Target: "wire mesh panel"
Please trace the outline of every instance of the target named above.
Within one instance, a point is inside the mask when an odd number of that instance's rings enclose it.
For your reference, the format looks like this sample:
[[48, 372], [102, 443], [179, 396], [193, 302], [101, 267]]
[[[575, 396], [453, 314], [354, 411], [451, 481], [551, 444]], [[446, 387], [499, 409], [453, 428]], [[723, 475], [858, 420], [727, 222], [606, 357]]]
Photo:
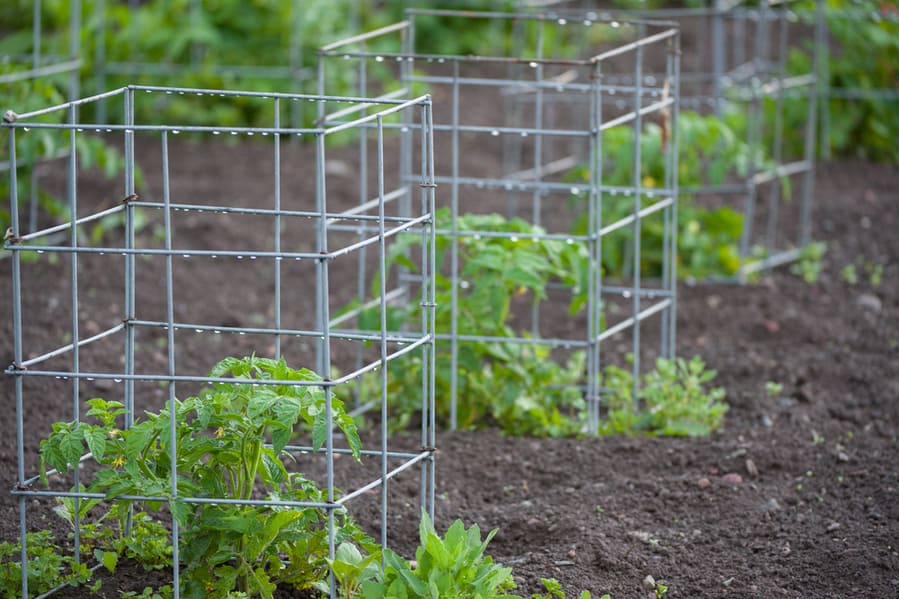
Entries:
[[[403, 101], [137, 86], [130, 86], [96, 96], [6, 118], [12, 164], [11, 225], [5, 247], [12, 252], [14, 361], [5, 373], [15, 379], [18, 478], [14, 492], [20, 504], [23, 564], [32, 514], [57, 499], [70, 507], [76, 559], [94, 565], [94, 555], [81, 555], [79, 538], [97, 525], [97, 511], [116, 514], [123, 535], [141, 523], [139, 512], [166, 517], [171, 537], [174, 593], [209, 583], [198, 564], [232, 568], [218, 578], [236, 575], [247, 555], [213, 556], [209, 538], [229, 552], [228, 534], [253, 535], [239, 548], [255, 547], [249, 568], [265, 570], [289, 554], [290, 567], [309, 566], [298, 580], [336, 587], [327, 567], [341, 541], [361, 534], [346, 510], [378, 490], [380, 544], [388, 544], [388, 481], [408, 468], [420, 470], [420, 507], [434, 512], [434, 176], [431, 104], [428, 96]], [[15, 178], [17, 138], [44, 133], [64, 136], [69, 152], [65, 187], [70, 208], [68, 223], [26, 234], [20, 230]], [[268, 182], [262, 197], [221, 186], [193, 187], [196, 173], [173, 157], [172, 146], [199, 152], [214, 137], [254, 139], [271, 147], [271, 163], [219, 165]], [[274, 119], [269, 127], [194, 126], [188, 118], [163, 125], [135, 122], [136, 104], [171, 94], [201, 95], [219, 103], [255, 103], [268, 107]], [[407, 294], [421, 306], [422, 318], [398, 328], [387, 320], [386, 262], [399, 238], [412, 235], [418, 240], [414, 275], [406, 277]], [[415, 398], [422, 416], [418, 449], [399, 448], [387, 428], [394, 407], [386, 389], [387, 376], [414, 360], [418, 377]], [[97, 187], [80, 168], [78, 138], [95, 134], [121, 146], [126, 168], [119, 181]], [[350, 178], [351, 188], [367, 193], [365, 204], [346, 210], [346, 182], [334, 192], [335, 166], [328, 138], [365, 139], [367, 178]], [[362, 446], [356, 426], [342, 401], [352, 383], [365, 379], [382, 417], [371, 447]], [[359, 283], [377, 289], [370, 309], [379, 325], [368, 332], [332, 327], [333, 315]], [[289, 104], [314, 102], [352, 118], [310, 129], [282, 126]], [[123, 103], [124, 123], [89, 123], [78, 120], [81, 108], [99, 100]], [[50, 393], [71, 397], [52, 432], [29, 428], [30, 412], [54, 409], [55, 402], [40, 402]], [[59, 314], [52, 344], [30, 324], [32, 315], [49, 308]], [[399, 182], [394, 127], [400, 126], [413, 166]], [[305, 161], [286, 161], [281, 144], [294, 136], [306, 141]], [[341, 492], [336, 482], [343, 468], [356, 468], [351, 487]], [[288, 189], [281, 176], [300, 170], [307, 185]], [[23, 596], [29, 596], [27, 566], [22, 575]], [[405, 197], [404, 214], [391, 199]], [[218, 305], [224, 313], [210, 314], [206, 304]], [[251, 236], [261, 222], [268, 234]], [[107, 300], [116, 288], [121, 301]]]
[[[681, 246], [687, 276], [743, 279], [748, 275], [798, 258], [810, 241], [814, 175], [815, 131], [818, 86], [816, 59], [804, 64], [799, 58], [821, 34], [821, 23], [809, 15], [807, 4], [798, 1], [753, 3], [714, 1], [700, 7], [629, 11], [604, 11], [583, 8], [583, 2], [539, 2], [535, 9], [569, 19], [590, 15], [667, 19], [677, 23], [682, 32], [681, 101], [680, 190], [682, 194], [682, 233], [691, 239]], [[727, 251], [709, 265], [700, 252], [691, 252], [692, 238], [691, 223], [723, 238]], [[710, 211], [697, 215], [692, 206]], [[626, 84], [631, 80], [627, 74], [619, 80]]]
[[[668, 22], [615, 20], [584, 14], [577, 19], [545, 14], [486, 13], [412, 9], [405, 21], [325, 46], [319, 52], [319, 92], [325, 91], [334, 69], [356, 69], [360, 94], [390, 98], [429, 90], [436, 104], [435, 142], [442, 157], [435, 178], [449, 201], [438, 211], [438, 252], [442, 259], [438, 283], [437, 333], [444, 351], [438, 351], [437, 383], [440, 415], [453, 427], [506, 419], [543, 418], [541, 434], [571, 432], [572, 413], [579, 430], [596, 431], [599, 416], [601, 364], [630, 355], [634, 374], [648, 357], [673, 356], [675, 341], [675, 286], [674, 239], [677, 190], [675, 163], [679, 53], [677, 28]], [[428, 42], [428, 24], [438, 19], [446, 29], [492, 31], [466, 56], [434, 54], [419, 49]], [[646, 127], [664, 132], [664, 147], [658, 148], [658, 180], [643, 178]], [[651, 320], [652, 343], [645, 343], [646, 320]], [[516, 432], [534, 432], [524, 423]], [[477, 402], [492, 402], [481, 410]]]

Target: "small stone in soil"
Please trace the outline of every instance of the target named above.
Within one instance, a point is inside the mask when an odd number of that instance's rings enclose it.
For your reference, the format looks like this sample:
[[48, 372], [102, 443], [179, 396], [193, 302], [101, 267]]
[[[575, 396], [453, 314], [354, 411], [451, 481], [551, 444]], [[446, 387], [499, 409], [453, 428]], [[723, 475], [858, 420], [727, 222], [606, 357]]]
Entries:
[[648, 591], [655, 590], [656, 586], [656, 581], [652, 575], [647, 575], [642, 582], [643, 587]]
[[704, 490], [708, 488], [711, 484], [708, 478], [703, 477], [698, 480], [697, 483], [700, 489]]
[[729, 484], [737, 485], [742, 483], [743, 481], [742, 477], [737, 473], [729, 473], [722, 476], [722, 481]]
[[828, 525], [826, 530], [829, 532], [832, 532], [841, 528], [841, 524], [839, 522], [833, 521], [829, 524]]
[[759, 470], [754, 462], [751, 458], [747, 458], [745, 464], [746, 470], [750, 477], [757, 478], [759, 475]]
[[882, 301], [876, 295], [864, 293], [858, 296], [856, 300], [857, 305], [862, 308], [876, 313], [881, 311], [882, 307]]

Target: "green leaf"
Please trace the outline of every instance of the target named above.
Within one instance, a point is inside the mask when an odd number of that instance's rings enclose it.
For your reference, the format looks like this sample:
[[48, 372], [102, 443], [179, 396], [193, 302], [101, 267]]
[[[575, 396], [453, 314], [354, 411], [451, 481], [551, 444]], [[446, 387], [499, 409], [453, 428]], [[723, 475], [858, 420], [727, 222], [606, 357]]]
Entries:
[[114, 551], [104, 551], [99, 549], [95, 549], [94, 552], [95, 559], [105, 567], [110, 573], [114, 573], [118, 562], [118, 554]]
[[93, 456], [96, 461], [101, 462], [105, 454], [107, 433], [105, 429], [93, 427], [85, 427], [84, 437], [88, 447]]

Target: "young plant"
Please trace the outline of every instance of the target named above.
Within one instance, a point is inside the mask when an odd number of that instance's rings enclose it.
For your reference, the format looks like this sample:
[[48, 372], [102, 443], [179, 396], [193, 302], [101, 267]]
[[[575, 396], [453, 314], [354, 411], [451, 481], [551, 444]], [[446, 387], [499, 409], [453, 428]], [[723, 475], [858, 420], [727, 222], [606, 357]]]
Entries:
[[820, 276], [823, 268], [823, 258], [828, 248], [824, 242], [812, 242], [802, 250], [798, 261], [790, 265], [790, 272], [800, 277], [808, 283], [816, 283]]
[[435, 599], [443, 597], [476, 598], [487, 598], [507, 595], [506, 591], [515, 587], [510, 569], [494, 563], [492, 557], [485, 555], [485, 549], [497, 530], [492, 530], [482, 542], [478, 525], [474, 525], [466, 530], [462, 522], [458, 520], [451, 525], [443, 539], [438, 535], [427, 513], [423, 511], [420, 526], [420, 545], [415, 554], [417, 567], [413, 569], [407, 561], [389, 549], [384, 551], [385, 566], [382, 572], [377, 572], [374, 579], [363, 580], [360, 585], [361, 595], [366, 599], [425, 597]]
[[[480, 231], [509, 233], [509, 237], [459, 235], [459, 273], [457, 313], [458, 334], [507, 338], [527, 336], [518, 332], [512, 322], [512, 301], [540, 302], [546, 299], [549, 282], [561, 282], [571, 289], [570, 312], [577, 312], [586, 300], [588, 258], [583, 244], [534, 238], [545, 231], [518, 219], [507, 220], [499, 215], [468, 214], [458, 218], [458, 230], [473, 233]], [[461, 344], [456, 367], [459, 427], [466, 428], [496, 424], [511, 434], [522, 434], [560, 436], [577, 432], [577, 422], [572, 417], [584, 404], [580, 392], [570, 387], [583, 376], [584, 353], [574, 351], [565, 362], [557, 361], [546, 346], [499, 341], [495, 342], [466, 342]], [[401, 426], [410, 419], [419, 405], [417, 393], [421, 386], [421, 363], [413, 357], [392, 372], [388, 385]], [[440, 268], [449, 261], [451, 237], [437, 236], [436, 333], [450, 334], [452, 314], [452, 282]], [[438, 399], [450, 397], [452, 365], [447, 345], [440, 345], [435, 375]], [[417, 266], [405, 256], [420, 243], [420, 235], [403, 236], [390, 250], [389, 266], [401, 266], [413, 272]], [[389, 307], [388, 322], [391, 327], [420, 320], [420, 306], [411, 304]], [[361, 312], [358, 325], [364, 329], [375, 329], [380, 325], [377, 308]], [[436, 216], [437, 228], [450, 229], [450, 211], [441, 209]], [[445, 421], [449, 414], [449, 402], [438, 402], [438, 415]]]
[[633, 397], [634, 380], [631, 371], [612, 366], [606, 367], [603, 378], [603, 384], [609, 391], [606, 400], [607, 415], [600, 427], [600, 434], [639, 434], [653, 436], [699, 436], [708, 435], [719, 427], [728, 408], [724, 401], [725, 391], [720, 386], [707, 390], [703, 387], [716, 376], [715, 370], [706, 370], [704, 362], [698, 355], [688, 361], [682, 358], [656, 360], [656, 370], [645, 373], [638, 384], [637, 397]]
[[[767, 169], [771, 161], [759, 150], [753, 151], [738, 132], [745, 124], [745, 117], [734, 111], [725, 120], [683, 111], [678, 118], [678, 186], [682, 189], [719, 185], [736, 176], [745, 177], [752, 163], [758, 169]], [[743, 215], [729, 207], [702, 209], [689, 194], [681, 192], [678, 202], [678, 273], [680, 277], [703, 278], [734, 275], [740, 267], [739, 242], [743, 226]], [[603, 132], [603, 185], [632, 187], [634, 181], [633, 165], [634, 133], [632, 128], [621, 126]], [[667, 146], [666, 129], [655, 123], [646, 123], [640, 137], [641, 160], [640, 183], [645, 190], [664, 185]], [[603, 237], [602, 245], [603, 268], [607, 276], [618, 277], [629, 274], [633, 270], [632, 231], [627, 228], [617, 233]], [[664, 223], [661, 218], [646, 218], [642, 224], [641, 271], [644, 276], [659, 276], [662, 271]], [[605, 193], [602, 198], [602, 221], [607, 224], [622, 219], [634, 211], [633, 198]], [[575, 233], [584, 234], [589, 226], [585, 210], [573, 229]], [[589, 169], [583, 165], [568, 175], [572, 180], [589, 178]], [[643, 197], [641, 209], [657, 202], [655, 198]], [[582, 194], [571, 197], [571, 203], [580, 204], [585, 200]]]
[[[27, 558], [27, 580], [29, 592], [35, 596], [49, 591], [60, 585], [78, 586], [91, 580], [91, 570], [83, 563], [76, 563], [73, 557], [61, 554], [57, 549], [51, 532], [45, 530], [26, 534]], [[19, 543], [4, 542], [0, 542], [0, 593], [6, 599], [13, 599], [21, 596], [22, 580], [21, 547]]]
[[[274, 506], [233, 503], [194, 504], [181, 501], [181, 497], [239, 500], [253, 499], [258, 485], [270, 500], [324, 502], [328, 497], [299, 473], [289, 473], [283, 463], [284, 449], [302, 427], [311, 432], [313, 449], [322, 448], [329, 424], [325, 390], [314, 384], [322, 379], [309, 370], [292, 370], [281, 360], [250, 357], [242, 359], [225, 358], [212, 369], [210, 377], [234, 377], [234, 382], [214, 384], [198, 396], [174, 402], [177, 494], [172, 494], [171, 415], [168, 409], [136, 421], [130, 428], [121, 431], [116, 424], [125, 409], [120, 402], [92, 399], [88, 415], [100, 423], [56, 423], [49, 438], [41, 443], [41, 463], [65, 473], [80, 460], [86, 449], [101, 466], [88, 490], [103, 493], [112, 500], [121, 495], [137, 495], [155, 498], [140, 503], [148, 511], [158, 511], [164, 498], [179, 526], [182, 566], [182, 593], [187, 597], [201, 597], [210, 592], [223, 595], [233, 590], [269, 598], [279, 583], [306, 588], [325, 577], [328, 566], [327, 514], [321, 508], [282, 509]], [[343, 432], [353, 456], [358, 460], [362, 449], [355, 424], [339, 400], [331, 398], [330, 421]], [[341, 528], [339, 540], [350, 538], [367, 545], [369, 541], [342, 511], [336, 515]], [[120, 520], [127, 512], [128, 502], [118, 501], [115, 513]], [[294, 381], [307, 384], [260, 384], [265, 381]]]

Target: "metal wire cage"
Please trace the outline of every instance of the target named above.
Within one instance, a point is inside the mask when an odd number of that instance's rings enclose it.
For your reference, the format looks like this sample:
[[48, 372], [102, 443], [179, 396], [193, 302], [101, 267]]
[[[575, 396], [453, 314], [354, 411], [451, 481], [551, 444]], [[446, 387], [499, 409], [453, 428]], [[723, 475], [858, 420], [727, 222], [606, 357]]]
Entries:
[[[123, 402], [122, 430], [132, 426], [149, 409], [176, 411], [177, 400], [215, 384], [248, 384], [248, 378], [209, 374], [201, 360], [238, 352], [308, 365], [317, 376], [303, 379], [252, 378], [252, 385], [314, 388], [325, 395], [326, 434], [319, 449], [299, 432], [282, 450], [293, 456], [316, 460], [323, 501], [290, 501], [268, 496], [239, 500], [189, 494], [174, 474], [163, 493], [150, 497], [117, 496], [108, 500], [177, 503], [182, 506], [242, 504], [282, 509], [316, 508], [327, 513], [328, 558], [335, 558], [336, 515], [380, 489], [380, 543], [388, 545], [388, 481], [408, 468], [420, 470], [420, 506], [434, 514], [433, 362], [434, 358], [434, 165], [431, 102], [427, 95], [404, 101], [160, 87], [131, 86], [21, 115], [10, 112], [2, 126], [9, 133], [12, 225], [5, 239], [12, 267], [13, 361], [5, 373], [14, 379], [18, 474], [13, 492], [19, 503], [23, 565], [31, 513], [62, 497], [74, 501], [75, 559], [92, 560], [79, 554], [79, 502], [106, 500], [104, 493], [87, 492], [94, 472], [89, 466], [91, 453], [85, 454], [68, 474], [50, 471], [51, 487], [44, 488], [30, 471], [36, 466], [38, 441], [50, 433], [29, 426], [31, 412], [50, 409], [39, 400], [49, 394], [71, 395], [70, 409], [57, 415], [60, 422], [88, 422], [87, 400], [99, 396]], [[358, 284], [354, 269], [361, 251], [367, 251], [369, 267], [383, 275], [387, 256], [400, 234], [419, 237], [418, 273], [406, 286], [422, 307], [422, 319], [397, 330], [388, 329], [384, 283], [371, 304], [381, 323], [377, 330], [361, 332], [331, 326], [337, 296]], [[70, 211], [68, 223], [29, 233], [21, 232], [15, 182], [17, 136], [56, 133], [67, 139], [66, 194]], [[196, 175], [169, 155], [173, 143], [197, 144], [214, 136], [252, 138], [271, 147], [272, 163], [247, 166], [247, 175], [269, 180], [267, 197], [245, 197], [220, 187], [201, 193], [187, 184]], [[271, 127], [192, 126], [189, 122], [149, 125], [134, 121], [135, 103], [168, 94], [205, 95], [222, 102], [256, 102], [268, 105], [274, 118]], [[364, 377], [371, 384], [382, 418], [376, 446], [362, 450], [362, 483], [342, 493], [335, 484], [335, 460], [350, 449], [333, 419], [335, 403], [347, 385]], [[397, 448], [387, 429], [392, 407], [385, 388], [388, 374], [413, 357], [422, 365], [418, 399], [422, 413], [419, 450]], [[331, 174], [328, 138], [358, 136], [364, 140], [373, 164], [367, 203], [348, 209], [327, 185]], [[126, 169], [119, 180], [99, 187], [80, 171], [76, 139], [98, 134], [124, 151]], [[280, 125], [289, 103], [314, 102], [355, 118], [303, 129]], [[52, 297], [69, 297], [58, 307], [57, 345], [38, 340], [29, 318]], [[397, 160], [389, 147], [397, 141], [390, 125], [403, 122], [403, 139], [416, 162], [415, 176], [401, 183], [387, 173]], [[121, 123], [88, 123], [78, 120], [79, 108], [96, 101], [122, 102], [126, 119]], [[234, 296], [246, 312], [237, 318], [203, 316], [209, 293]], [[286, 163], [280, 145], [292, 136], [306, 140], [308, 164]], [[309, 183], [301, 192], [287, 191], [281, 180], [284, 169], [302, 169]], [[171, 519], [174, 594], [179, 595], [178, 521]], [[258, 239], [242, 235], [241, 222], [265, 222], [272, 232]], [[184, 279], [210, 277], [209, 291], [187, 291]], [[175, 437], [176, 418], [170, 418], [172, 472], [177, 474], [178, 446]], [[221, 231], [213, 240], [199, 241], [192, 234], [199, 226]], [[90, 261], [108, 274], [100, 279], [79, 274]], [[409, 212], [401, 215], [386, 198], [404, 195]], [[121, 290], [121, 302], [99, 301], [99, 291]], [[354, 363], [355, 346], [364, 346], [365, 363]], [[26, 564], [22, 572], [22, 596], [29, 596]], [[93, 235], [91, 226], [107, 222], [103, 235]], [[64, 112], [66, 122], [42, 117]], [[163, 302], [143, 302], [143, 298], [162, 295]]]
[[[717, 116], [746, 149], [740, 158], [731, 160], [722, 176], [709, 177], [709, 173], [698, 173], [688, 181], [681, 179], [680, 192], [699, 206], [712, 209], [727, 207], [739, 214], [742, 221], [736, 261], [731, 274], [719, 273], [715, 277], [745, 280], [748, 276], [797, 259], [811, 240], [818, 97], [826, 88], [826, 77], [821, 81], [819, 73], [827, 68], [821, 52], [827, 46], [822, 4], [797, 1], [749, 3], [738, 0], [714, 0], [695, 7], [636, 10], [613, 10], [585, 9], [582, 2], [559, 0], [533, 2], [523, 1], [523, 5], [536, 4], [533, 10], [573, 20], [588, 15], [601, 15], [607, 18], [642, 18], [665, 19], [676, 22], [682, 33], [680, 100], [682, 124], [693, 114]], [[792, 53], [805, 51], [813, 40], [815, 49], [807, 69], [800, 71]], [[721, 153], [709, 139], [706, 161]], [[631, 78], [626, 74], [618, 79], [627, 85]]]
[[[600, 362], [631, 353], [633, 373], [641, 373], [641, 363], [658, 356], [672, 357], [675, 345], [675, 231], [677, 198], [676, 133], [680, 51], [678, 28], [668, 21], [604, 19], [593, 13], [573, 20], [561, 15], [410, 9], [402, 22], [326, 45], [319, 52], [319, 93], [326, 91], [333, 69], [355, 69], [360, 94], [387, 99], [427, 91], [436, 99], [435, 143], [444, 159], [438, 164], [436, 182], [447, 188], [449, 217], [437, 234], [450, 245], [443, 275], [451, 282], [449, 320], [438, 324], [437, 335], [449, 356], [449, 425], [457, 427], [460, 354], [476, 344], [510, 344], [548, 349], [559, 362], [576, 352], [585, 353], [584, 371], [575, 386], [586, 401], [584, 430], [597, 431], [601, 403]], [[479, 283], [465, 278], [460, 249], [471, 239], [496, 238], [508, 244], [565, 244], [581, 248], [583, 259], [569, 272], [577, 281], [551, 281], [550, 297], [513, 306], [514, 335], [498, 337], [483, 333], [485, 323], [469, 322], [460, 314], [459, 301]], [[427, 24], [441, 18], [461, 34], [479, 21], [490, 34], [466, 55], [435, 54], [421, 49], [428, 41]], [[642, 178], [644, 124], [670, 131], [658, 181], [647, 182]], [[527, 222], [525, 230], [466, 228], [465, 217], [471, 215], [501, 214]], [[613, 132], [630, 139], [631, 148], [616, 167], [605, 146]], [[621, 248], [626, 268], [612, 276], [605, 276], [609, 247]], [[629, 331], [631, 342], [619, 343], [600, 357], [610, 338]], [[657, 343], [646, 343], [641, 331], [650, 318]], [[621, 181], [612, 184], [606, 174], [619, 167], [630, 173]], [[573, 296], [583, 297], [583, 308], [564, 318]], [[648, 273], [642, 260], [650, 253], [657, 255], [658, 269]], [[615, 81], [622, 74], [630, 75], [630, 84]]]

